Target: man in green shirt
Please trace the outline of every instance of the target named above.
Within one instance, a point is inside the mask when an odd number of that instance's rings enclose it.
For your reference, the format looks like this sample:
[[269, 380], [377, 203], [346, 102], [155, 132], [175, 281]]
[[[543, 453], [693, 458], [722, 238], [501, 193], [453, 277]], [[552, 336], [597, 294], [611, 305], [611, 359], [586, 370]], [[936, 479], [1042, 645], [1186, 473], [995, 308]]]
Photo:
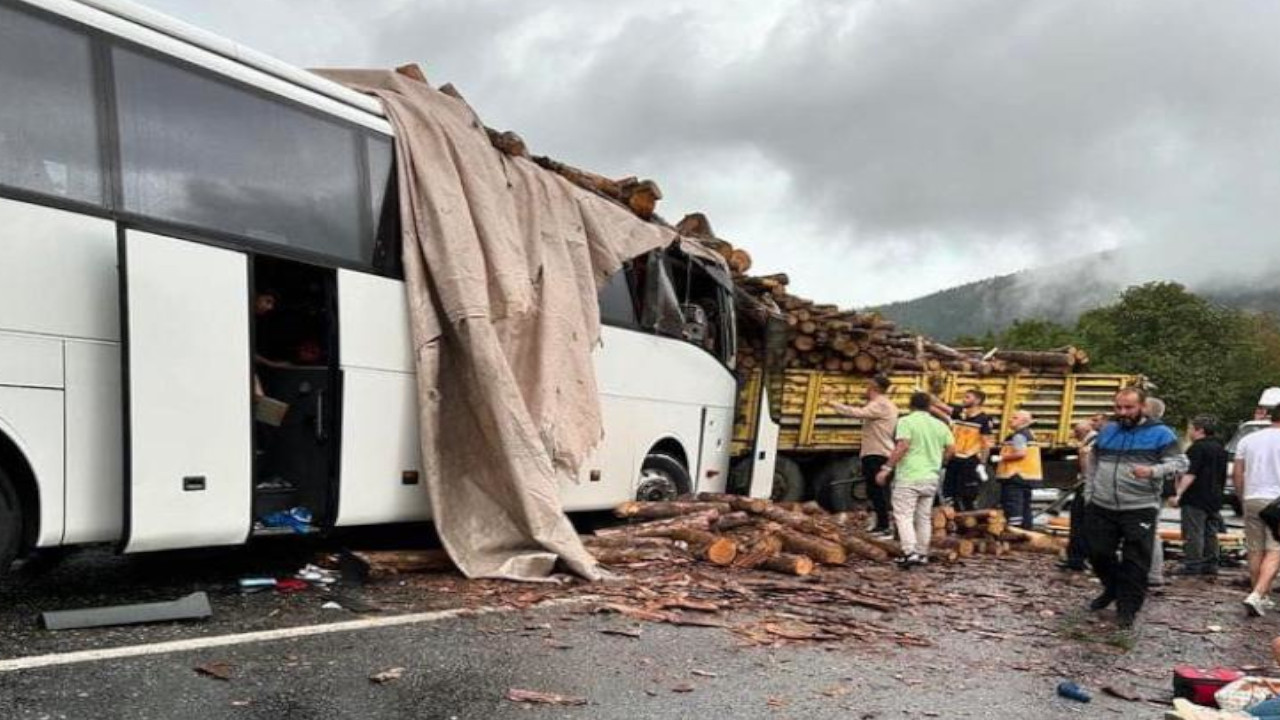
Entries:
[[930, 414], [931, 398], [928, 393], [918, 392], [912, 395], [909, 405], [911, 412], [898, 421], [895, 437], [896, 443], [888, 461], [875, 478], [879, 485], [887, 483], [892, 472], [894, 479], [892, 498], [893, 514], [903, 555], [897, 562], [905, 569], [927, 563], [932, 531], [931, 513], [943, 465], [954, 453], [954, 439], [947, 425]]

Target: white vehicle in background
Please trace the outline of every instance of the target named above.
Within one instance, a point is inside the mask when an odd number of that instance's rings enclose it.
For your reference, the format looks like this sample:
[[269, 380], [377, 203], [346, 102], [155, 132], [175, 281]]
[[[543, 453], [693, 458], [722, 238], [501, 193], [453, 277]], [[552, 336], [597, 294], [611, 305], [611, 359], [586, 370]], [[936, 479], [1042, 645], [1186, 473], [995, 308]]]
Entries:
[[[258, 521], [276, 511], [303, 505], [313, 514], [310, 529], [428, 520], [431, 514], [420, 473], [414, 381], [399, 256], [392, 128], [373, 99], [122, 0], [0, 0], [0, 335], [0, 571], [29, 549], [112, 542], [125, 552], [242, 544], [254, 535], [281, 531]], [[599, 510], [636, 496], [651, 498], [726, 487], [736, 393], [733, 283], [713, 266], [671, 248], [632, 261], [601, 293], [603, 336], [597, 359], [605, 424], [605, 441], [578, 484], [565, 484], [562, 495], [568, 510]], [[254, 422], [254, 376], [269, 396], [289, 404], [280, 426]]]

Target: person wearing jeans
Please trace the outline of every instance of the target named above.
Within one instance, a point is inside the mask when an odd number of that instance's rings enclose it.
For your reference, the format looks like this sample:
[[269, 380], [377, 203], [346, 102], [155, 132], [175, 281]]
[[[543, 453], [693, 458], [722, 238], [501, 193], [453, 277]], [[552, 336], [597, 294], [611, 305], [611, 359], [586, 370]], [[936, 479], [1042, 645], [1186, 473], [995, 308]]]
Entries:
[[931, 398], [926, 392], [916, 392], [910, 398], [910, 413], [898, 421], [895, 437], [895, 445], [888, 461], [876, 476], [876, 482], [883, 487], [888, 481], [890, 474], [894, 474], [892, 501], [895, 522], [903, 555], [898, 562], [903, 569], [926, 564], [932, 535], [931, 512], [938, 488], [942, 465], [954, 454], [954, 439], [948, 426], [930, 414]]
[[1189, 470], [1177, 482], [1174, 495], [1169, 500], [1170, 506], [1180, 509], [1184, 556], [1182, 567], [1174, 573], [1182, 575], [1216, 575], [1219, 561], [1218, 533], [1223, 527], [1220, 509], [1228, 462], [1228, 454], [1222, 442], [1215, 435], [1216, 418], [1201, 415], [1193, 418], [1190, 432], [1193, 443], [1188, 449]]

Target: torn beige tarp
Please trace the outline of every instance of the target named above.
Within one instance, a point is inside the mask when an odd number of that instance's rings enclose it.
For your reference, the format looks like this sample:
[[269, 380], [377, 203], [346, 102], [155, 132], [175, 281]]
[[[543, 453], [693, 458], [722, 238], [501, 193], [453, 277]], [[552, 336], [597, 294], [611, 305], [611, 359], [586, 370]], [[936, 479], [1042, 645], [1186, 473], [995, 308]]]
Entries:
[[419, 81], [388, 71], [326, 71], [324, 75], [380, 99], [396, 132], [406, 282], [416, 360], [423, 469], [438, 532], [455, 563], [469, 577], [545, 579], [559, 558], [572, 571], [592, 579], [600, 573], [562, 510], [558, 492], [563, 481], [576, 481], [577, 473], [602, 436], [602, 418], [592, 357], [599, 335], [597, 288], [627, 260], [676, 240], [675, 231], [642, 221], [620, 206], [581, 189], [525, 159], [505, 156], [493, 148], [481, 122], [466, 104]]

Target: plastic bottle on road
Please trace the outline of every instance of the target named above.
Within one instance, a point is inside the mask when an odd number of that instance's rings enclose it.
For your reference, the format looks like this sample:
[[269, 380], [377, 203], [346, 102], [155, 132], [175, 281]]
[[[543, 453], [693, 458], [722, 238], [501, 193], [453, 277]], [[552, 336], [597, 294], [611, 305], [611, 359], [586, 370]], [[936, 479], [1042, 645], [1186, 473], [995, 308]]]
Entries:
[[1091, 702], [1091, 694], [1074, 682], [1068, 681], [1063, 681], [1057, 687], [1057, 694], [1062, 697], [1084, 703]]

